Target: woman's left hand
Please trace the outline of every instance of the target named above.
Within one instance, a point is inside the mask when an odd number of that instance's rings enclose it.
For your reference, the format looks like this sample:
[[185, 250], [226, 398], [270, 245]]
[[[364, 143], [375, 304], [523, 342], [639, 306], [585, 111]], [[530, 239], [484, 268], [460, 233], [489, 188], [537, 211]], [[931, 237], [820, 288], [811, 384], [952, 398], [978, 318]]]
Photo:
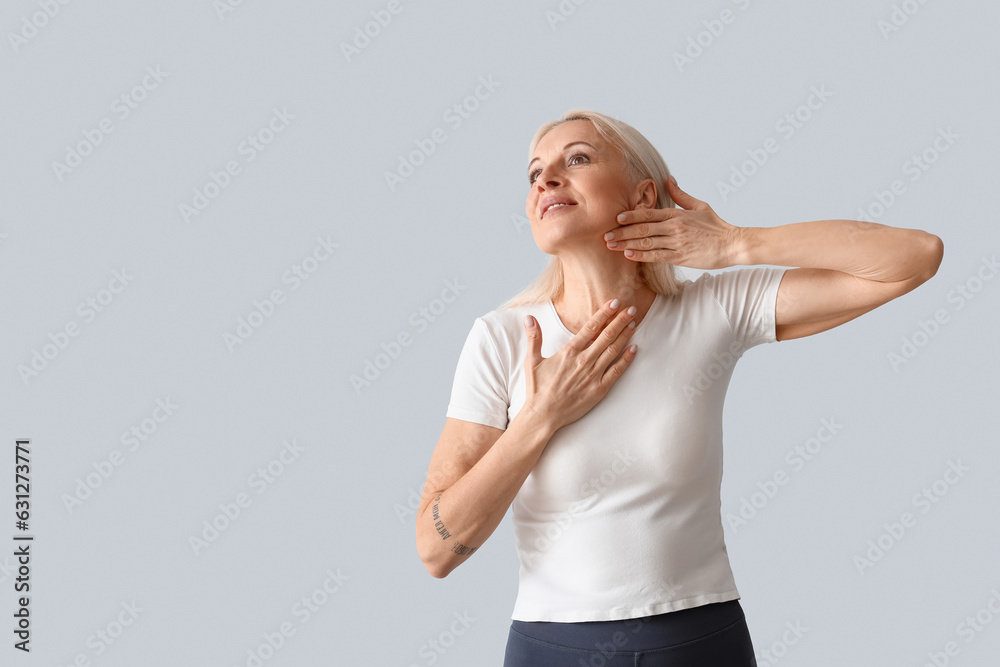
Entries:
[[669, 182], [668, 193], [679, 208], [653, 209], [636, 209], [619, 214], [619, 229], [613, 231], [613, 240], [604, 237], [610, 250], [633, 251], [624, 255], [629, 259], [646, 262], [668, 262], [674, 265], [698, 269], [717, 269], [734, 266], [741, 229], [722, 220], [707, 203], [690, 196], [678, 187], [672, 176]]

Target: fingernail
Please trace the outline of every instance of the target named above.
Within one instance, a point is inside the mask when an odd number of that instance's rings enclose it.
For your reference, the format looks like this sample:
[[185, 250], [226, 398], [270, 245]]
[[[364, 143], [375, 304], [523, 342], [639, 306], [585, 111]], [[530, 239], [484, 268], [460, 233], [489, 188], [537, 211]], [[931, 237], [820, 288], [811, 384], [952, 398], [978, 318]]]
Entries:
[[527, 328], [533, 328], [534, 325], [532, 316], [528, 315], [524, 317], [524, 323]]
[[610, 305], [611, 309], [615, 309], [619, 306], [620, 302], [618, 298], [615, 298], [611, 303]]

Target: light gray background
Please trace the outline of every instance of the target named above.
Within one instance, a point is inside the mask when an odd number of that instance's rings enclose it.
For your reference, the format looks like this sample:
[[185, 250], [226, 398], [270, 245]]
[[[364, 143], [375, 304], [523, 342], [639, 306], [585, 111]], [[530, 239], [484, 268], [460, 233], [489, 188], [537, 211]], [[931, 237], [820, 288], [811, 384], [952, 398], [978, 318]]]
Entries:
[[[294, 631], [263, 665], [500, 665], [516, 590], [518, 565], [509, 517], [475, 556], [444, 580], [432, 579], [417, 557], [409, 503], [419, 492], [445, 416], [456, 360], [473, 320], [524, 287], [546, 264], [523, 217], [528, 143], [537, 126], [579, 105], [629, 121], [657, 146], [683, 187], [737, 226], [771, 226], [806, 220], [859, 217], [896, 178], [907, 187], [876, 221], [936, 233], [947, 246], [938, 275], [915, 291], [831, 332], [754, 349], [740, 361], [727, 398], [723, 512], [733, 512], [779, 470], [790, 478], [744, 528], [725, 527], [729, 552], [761, 666], [773, 649], [783, 665], [921, 665], [955, 641], [949, 665], [988, 665], [1000, 651], [1000, 576], [997, 533], [996, 338], [1000, 282], [983, 263], [1000, 250], [994, 197], [997, 185], [997, 4], [986, 2], [570, 2], [401, 2], [402, 10], [349, 61], [341, 50], [388, 2], [246, 2], [223, 14], [210, 2], [71, 2], [46, 19], [38, 1], [14, 0], [3, 7], [0, 250], [2, 474], [0, 515], [3, 664], [92, 665], [239, 665], [286, 621]], [[32, 439], [32, 652], [25, 656], [13, 644], [13, 441]], [[725, 201], [716, 185], [771, 136], [781, 148]], [[383, 176], [438, 127], [447, 139], [393, 192]], [[178, 209], [232, 159], [242, 171], [188, 223]], [[853, 561], [908, 510], [917, 522], [863, 575]], [[197, 555], [188, 541], [242, 492], [252, 503]], [[232, 352], [223, 338], [276, 288], [286, 299]], [[53, 166], [106, 117], [115, 129], [61, 181]], [[794, 471], [785, 454], [815, 436], [825, 417], [844, 425], [810, 462]], [[260, 495], [248, 479], [294, 439], [303, 450]], [[296, 290], [282, 276], [315, 251], [319, 236], [339, 246]], [[951, 460], [969, 468], [925, 514], [912, 498], [943, 476]], [[91, 322], [77, 309], [123, 269], [133, 278]], [[806, 102], [814, 85], [832, 94], [789, 139], [775, 125]], [[122, 463], [71, 512], [64, 500], [117, 449]], [[238, 146], [267, 126], [276, 108], [294, 116], [253, 161]], [[35, 377], [19, 372], [70, 321], [81, 328]], [[903, 168], [948, 128], [957, 137], [914, 182]], [[443, 114], [475, 91], [481, 76], [499, 84], [457, 128]], [[370, 384], [357, 391], [350, 381], [403, 333], [411, 337]], [[141, 85], [148, 66], [166, 75], [123, 120], [111, 103]], [[98, 630], [115, 632], [122, 604], [143, 609], [110, 645], [95, 643]], [[904, 337], [923, 343], [912, 360], [894, 370], [886, 355], [901, 352]], [[132, 452], [120, 437], [143, 422], [157, 430]], [[690, 40], [708, 45], [684, 68], [674, 62]], [[295, 605], [311, 594], [324, 602], [305, 620]], [[159, 398], [178, 406], [164, 422], [151, 421]], [[930, 338], [918, 334], [940, 309], [948, 319]], [[734, 19], [713, 37], [706, 26], [725, 9]], [[464, 286], [451, 304], [437, 301], [449, 280]], [[970, 637], [958, 626], [977, 614], [987, 623]], [[43, 25], [23, 44], [10, 41], [33, 21]], [[900, 29], [882, 34], [895, 10]]]

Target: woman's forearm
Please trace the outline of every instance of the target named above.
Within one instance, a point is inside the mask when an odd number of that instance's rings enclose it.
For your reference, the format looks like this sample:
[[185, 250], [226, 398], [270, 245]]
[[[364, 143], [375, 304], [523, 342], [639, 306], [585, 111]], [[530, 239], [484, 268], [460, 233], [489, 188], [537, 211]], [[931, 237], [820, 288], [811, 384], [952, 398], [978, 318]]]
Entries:
[[471, 556], [493, 533], [503, 519], [522, 485], [534, 467], [556, 429], [549, 422], [527, 407], [522, 407], [503, 433], [477, 463], [456, 482], [439, 494], [417, 519], [417, 545], [422, 561], [434, 577], [443, 578]]
[[781, 266], [830, 269], [845, 272], [862, 278], [884, 282], [892, 282], [918, 278], [928, 279], [936, 272], [943, 256], [943, 244], [940, 238], [923, 230], [896, 228], [878, 223], [849, 220], [821, 220], [787, 224], [769, 228], [741, 227], [735, 238], [734, 264], [747, 265], [763, 264]]

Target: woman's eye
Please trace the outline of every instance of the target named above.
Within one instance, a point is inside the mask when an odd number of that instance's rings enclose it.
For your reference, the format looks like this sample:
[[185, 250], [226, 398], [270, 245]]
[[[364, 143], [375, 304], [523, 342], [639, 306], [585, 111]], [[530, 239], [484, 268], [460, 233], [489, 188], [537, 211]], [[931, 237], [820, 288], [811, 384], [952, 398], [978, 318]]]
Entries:
[[[568, 162], [572, 165], [577, 158], [583, 158], [589, 161], [589, 158], [586, 154], [578, 153], [573, 155], [569, 158]], [[533, 184], [541, 170], [537, 169], [530, 172], [529, 176], [529, 184]]]

